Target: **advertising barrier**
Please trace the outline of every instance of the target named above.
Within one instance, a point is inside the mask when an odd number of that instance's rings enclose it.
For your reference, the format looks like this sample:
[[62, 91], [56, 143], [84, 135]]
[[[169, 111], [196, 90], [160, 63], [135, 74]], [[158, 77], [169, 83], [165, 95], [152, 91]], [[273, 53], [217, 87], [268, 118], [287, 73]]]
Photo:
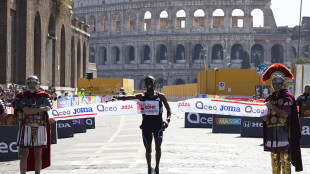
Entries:
[[200, 113], [211, 114], [224, 115], [242, 117], [242, 116], [251, 117], [259, 117], [263, 116], [267, 114], [268, 110], [264, 103], [259, 103], [249, 102], [230, 100], [223, 99], [201, 98], [194, 98], [187, 100], [178, 102], [178, 107], [179, 111], [186, 112]]
[[18, 149], [16, 141], [17, 141], [18, 126], [0, 126], [0, 161], [6, 161], [18, 159]]
[[211, 114], [192, 113], [185, 113], [185, 128], [212, 128], [213, 118]]
[[95, 129], [95, 118], [93, 117], [91, 118], [85, 118], [84, 121], [86, 125], [86, 129]]
[[213, 122], [212, 129], [212, 133], [240, 133], [241, 118], [239, 117], [223, 115], [213, 115]]
[[56, 109], [52, 109], [48, 111], [49, 117], [50, 119], [61, 120], [76, 119], [81, 118], [85, 118], [101, 116], [115, 116], [124, 115], [137, 114], [158, 115], [159, 113], [159, 102], [157, 101], [144, 101], [140, 102], [134, 101], [117, 101], [113, 102], [103, 103], [91, 104], [87, 104], [79, 106], [69, 107]]
[[74, 137], [74, 133], [73, 122], [72, 120], [61, 120], [57, 121], [57, 129], [58, 139], [61, 138], [69, 138]]
[[262, 118], [245, 117], [241, 117], [241, 137], [251, 137], [262, 138], [263, 136], [263, 123]]
[[74, 133], [85, 133], [86, 131], [86, 125], [83, 118], [79, 118], [81, 119], [74, 119], [72, 120], [73, 124]]
[[51, 126], [51, 144], [57, 144], [57, 123], [55, 122], [56, 123], [52, 123]]
[[301, 145], [310, 145], [310, 118], [304, 118], [300, 117], [301, 131], [302, 136], [301, 141]]

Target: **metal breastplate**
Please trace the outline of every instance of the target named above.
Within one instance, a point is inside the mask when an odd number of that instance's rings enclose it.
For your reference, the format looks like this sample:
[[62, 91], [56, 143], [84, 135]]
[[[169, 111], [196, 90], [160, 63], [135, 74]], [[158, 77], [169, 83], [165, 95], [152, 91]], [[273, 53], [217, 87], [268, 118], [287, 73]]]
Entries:
[[[51, 103], [49, 99], [45, 97], [40, 97], [36, 98], [34, 97], [30, 98], [26, 97], [27, 98], [23, 101], [27, 102], [25, 103], [27, 107], [32, 108], [38, 108], [42, 107], [47, 106], [51, 107]], [[34, 120], [45, 120], [45, 112], [39, 112], [39, 113], [31, 115], [28, 115], [27, 119], [29, 120], [33, 119]]]
[[310, 108], [310, 96], [303, 96], [302, 99], [302, 106], [305, 107]]
[[[273, 127], [282, 126], [286, 126], [287, 124], [287, 119], [281, 117], [277, 115], [275, 111], [270, 109], [268, 109], [268, 119], [266, 123], [267, 123], [267, 127]], [[277, 107], [281, 109], [283, 107], [284, 101], [283, 99], [280, 99], [276, 100], [271, 100], [270, 102]]]

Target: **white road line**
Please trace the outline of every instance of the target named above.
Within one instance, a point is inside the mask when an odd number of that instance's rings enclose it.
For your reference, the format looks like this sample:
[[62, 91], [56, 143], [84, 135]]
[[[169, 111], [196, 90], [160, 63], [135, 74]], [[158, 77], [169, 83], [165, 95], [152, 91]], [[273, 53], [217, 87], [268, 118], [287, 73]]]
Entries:
[[[123, 127], [124, 123], [124, 117], [121, 117], [119, 125], [117, 130], [116, 131], [107, 142], [107, 143], [111, 143], [116, 137], [119, 133]], [[102, 145], [104, 146], [100, 147], [101, 148], [94, 153], [97, 154], [104, 152], [103, 151], [103, 150], [106, 146], [107, 145]], [[84, 165], [79, 168], [81, 169], [85, 169], [88, 167]], [[92, 159], [93, 157], [93, 156], [89, 158], [87, 159]]]

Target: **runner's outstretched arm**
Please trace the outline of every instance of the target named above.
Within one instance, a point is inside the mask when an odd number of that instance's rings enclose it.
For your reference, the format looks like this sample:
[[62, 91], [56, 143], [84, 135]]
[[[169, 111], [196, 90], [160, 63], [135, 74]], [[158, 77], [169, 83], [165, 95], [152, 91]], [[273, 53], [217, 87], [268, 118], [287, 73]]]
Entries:
[[137, 99], [141, 101], [143, 97], [143, 95], [144, 94], [140, 93], [135, 95], [121, 96], [114, 96], [116, 99], [121, 100], [132, 100]]

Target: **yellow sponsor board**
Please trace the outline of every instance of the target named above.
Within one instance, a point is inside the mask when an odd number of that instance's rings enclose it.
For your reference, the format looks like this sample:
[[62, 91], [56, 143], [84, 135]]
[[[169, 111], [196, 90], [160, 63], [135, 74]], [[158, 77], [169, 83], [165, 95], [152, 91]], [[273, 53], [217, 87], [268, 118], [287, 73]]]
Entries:
[[118, 93], [119, 90], [120, 92], [120, 88], [124, 88], [126, 93], [131, 95], [134, 89], [134, 80], [132, 79], [122, 79], [102, 78], [96, 78], [89, 80], [85, 78], [79, 78], [78, 81], [78, 89], [80, 92], [81, 88], [84, 88], [86, 93], [88, 94], [89, 92], [90, 91], [92, 95], [94, 94], [98, 94], [102, 95], [104, 94], [109, 95]]

